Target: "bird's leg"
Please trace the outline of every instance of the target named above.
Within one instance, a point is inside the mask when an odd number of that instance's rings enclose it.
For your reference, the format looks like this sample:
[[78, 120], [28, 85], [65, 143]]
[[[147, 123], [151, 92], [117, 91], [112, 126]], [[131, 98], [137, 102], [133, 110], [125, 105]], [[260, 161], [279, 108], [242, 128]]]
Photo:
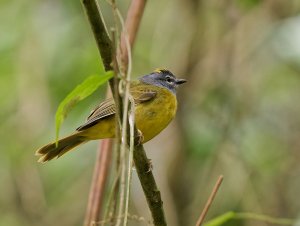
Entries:
[[137, 130], [137, 134], [135, 134], [134, 141], [135, 145], [137, 146], [143, 143], [144, 139], [144, 137], [141, 131], [139, 130]]
[[[137, 146], [143, 143], [144, 139], [144, 137], [141, 131], [137, 129], [137, 135], [136, 133], [134, 141], [136, 146]], [[148, 170], [145, 172], [148, 173], [153, 170], [153, 166], [152, 161], [151, 159], [148, 159]]]
[[[148, 159], [148, 163], [147, 161], [148, 165], [148, 168], [146, 172], [144, 173], [148, 173], [152, 171], [153, 169], [152, 159]], [[133, 162], [132, 167], [133, 170], [136, 170], [135, 163], [136, 162]]]
[[148, 173], [153, 170], [153, 168], [152, 159], [148, 159], [148, 170], [145, 172]]

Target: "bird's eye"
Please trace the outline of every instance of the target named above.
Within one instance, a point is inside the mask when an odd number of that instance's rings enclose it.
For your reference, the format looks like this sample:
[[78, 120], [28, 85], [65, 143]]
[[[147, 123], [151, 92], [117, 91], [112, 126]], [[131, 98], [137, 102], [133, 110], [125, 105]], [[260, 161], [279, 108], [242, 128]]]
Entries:
[[168, 76], [167, 75], [166, 80], [168, 83], [172, 83], [172, 80], [170, 76]]

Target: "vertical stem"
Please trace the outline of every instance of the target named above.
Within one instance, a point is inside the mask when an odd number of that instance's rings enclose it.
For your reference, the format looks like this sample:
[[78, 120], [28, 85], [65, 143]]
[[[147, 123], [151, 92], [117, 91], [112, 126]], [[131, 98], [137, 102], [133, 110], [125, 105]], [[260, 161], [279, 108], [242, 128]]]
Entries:
[[[165, 220], [161, 197], [152, 173], [149, 169], [148, 160], [142, 145], [138, 145], [134, 147], [133, 156], [139, 178], [153, 218], [154, 225], [167, 225]], [[99, 10], [99, 7], [95, 0], [82, 0], [91, 25], [104, 65], [106, 70], [112, 70], [112, 52], [111, 41], [110, 41]], [[104, 175], [102, 171], [106, 172], [110, 164], [108, 160], [112, 159], [107, 157], [110, 153], [109, 145], [103, 145], [102, 154], [98, 156], [102, 157], [105, 164], [101, 167], [100, 159], [97, 160], [91, 191], [91, 193], [98, 193], [99, 195], [90, 194], [90, 198], [89, 201], [95, 203], [87, 206], [94, 206], [95, 209], [88, 209], [87, 211], [86, 226], [90, 226], [92, 221], [98, 221], [99, 216], [95, 216], [91, 213], [99, 214], [101, 207], [106, 179], [101, 181], [100, 186], [101, 186], [100, 193], [96, 186], [99, 179], [99, 175], [103, 174]], [[129, 38], [130, 48], [133, 45], [143, 12], [145, 6], [146, 0], [132, 0], [125, 24], [125, 29]], [[121, 55], [124, 67], [123, 71], [127, 71], [128, 59], [127, 48], [125, 40], [125, 34], [121, 34], [121, 38], [120, 49], [117, 53]], [[136, 128], [134, 128], [134, 134], [138, 134]], [[114, 83], [110, 80], [110, 84]], [[97, 198], [96, 200], [92, 198], [91, 197]], [[104, 161], [105, 158], [108, 161]]]
[[109, 168], [106, 166], [110, 165], [112, 152], [111, 151], [112, 144], [111, 140], [107, 139], [106, 139], [104, 140], [103, 140], [99, 149], [100, 149], [97, 156], [92, 182], [92, 183], [89, 195], [87, 211], [86, 210], [86, 215], [84, 223], [85, 226], [89, 226], [93, 223], [91, 222], [96, 222], [100, 220], [100, 216], [99, 214], [101, 209], [101, 205], [98, 204], [103, 202], [103, 200], [104, 196], [102, 195], [104, 192], [105, 186], [107, 178]]
[[157, 186], [153, 175], [151, 171], [149, 171], [149, 163], [144, 149], [142, 145], [137, 145], [134, 150], [133, 152], [133, 156], [137, 173], [139, 178], [149, 207], [152, 215], [153, 220], [153, 224], [156, 226], [165, 226], [167, 225], [164, 214], [163, 205], [163, 201], [162, 203], [160, 192]]
[[[94, 173], [90, 190], [84, 225], [89, 226], [94, 222], [99, 221], [100, 217], [101, 207], [103, 202], [104, 196], [104, 192], [107, 179], [109, 166], [111, 165], [112, 151], [112, 140], [103, 140], [100, 146], [94, 170]], [[113, 51], [112, 50], [112, 43], [108, 35], [107, 30], [103, 21], [99, 6], [96, 0], [82, 0], [86, 14], [89, 20], [100, 54], [106, 71], [112, 70], [113, 69], [111, 64]]]
[[210, 195], [198, 220], [197, 221], [196, 226], [201, 226], [210, 207], [215, 197], [217, 192], [220, 187], [223, 180], [223, 175], [220, 175]]
[[[132, 47], [135, 41], [137, 32], [139, 27], [146, 3], [146, 0], [132, 0], [130, 7], [128, 11], [125, 23], [125, 30], [127, 31], [127, 35], [130, 46]], [[125, 67], [128, 65], [128, 54], [126, 40], [126, 34], [123, 32], [121, 35], [120, 49], [119, 49], [122, 62]]]
[[90, 23], [94, 36], [96, 40], [96, 43], [102, 59], [102, 61], [106, 71], [113, 70], [111, 63], [112, 63], [112, 58], [113, 54], [112, 47], [112, 43], [109, 37], [107, 30], [103, 21], [103, 17], [101, 13], [100, 8], [97, 1], [95, 0], [82, 0], [83, 6], [84, 4], [85, 11]]

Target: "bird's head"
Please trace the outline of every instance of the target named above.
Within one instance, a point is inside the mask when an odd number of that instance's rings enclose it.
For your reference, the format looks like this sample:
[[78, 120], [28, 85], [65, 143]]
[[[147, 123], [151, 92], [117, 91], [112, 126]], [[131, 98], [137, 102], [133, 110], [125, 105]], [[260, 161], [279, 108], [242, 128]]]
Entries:
[[158, 69], [153, 72], [140, 78], [140, 81], [144, 83], [161, 87], [166, 88], [173, 92], [175, 95], [176, 91], [176, 88], [180, 85], [186, 82], [186, 80], [184, 79], [177, 79], [173, 73], [168, 70], [164, 69]]

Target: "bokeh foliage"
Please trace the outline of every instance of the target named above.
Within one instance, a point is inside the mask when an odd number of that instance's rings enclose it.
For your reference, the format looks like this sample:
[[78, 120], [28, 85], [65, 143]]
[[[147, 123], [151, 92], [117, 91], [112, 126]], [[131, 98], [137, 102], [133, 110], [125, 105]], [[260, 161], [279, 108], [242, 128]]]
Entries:
[[[211, 219], [229, 211], [262, 213], [270, 216], [295, 219], [299, 216], [300, 204], [297, 195], [300, 189], [299, 141], [300, 133], [300, 47], [299, 43], [300, 35], [300, 0], [237, 0], [229, 1], [209, 0], [148, 1], [133, 55], [133, 76], [145, 74], [158, 67], [165, 67], [189, 81], [178, 93], [179, 112], [175, 121], [170, 127], [146, 146], [153, 161], [155, 174], [161, 189], [169, 225], [194, 225], [199, 214], [218, 175], [223, 174], [225, 179], [207, 218]], [[71, 90], [88, 76], [103, 71], [97, 49], [80, 1], [68, 1], [2, 0], [0, 4], [0, 98], [1, 102], [0, 185], [0, 225], [82, 225], [96, 151], [97, 141], [86, 145], [58, 160], [43, 165], [36, 163], [34, 152], [38, 147], [55, 138], [54, 116], [58, 105]], [[63, 125], [61, 134], [66, 135], [77, 127], [104, 96], [104, 87], [75, 107]], [[150, 219], [137, 181], [133, 180], [131, 213]], [[104, 1], [100, 1], [108, 26], [113, 23], [109, 5]], [[238, 225], [271, 225], [255, 221], [240, 219]], [[117, 3], [122, 12], [126, 12], [128, 0]], [[142, 225], [146, 222], [130, 221], [130, 225]], [[237, 225], [229, 222], [225, 225]]]

